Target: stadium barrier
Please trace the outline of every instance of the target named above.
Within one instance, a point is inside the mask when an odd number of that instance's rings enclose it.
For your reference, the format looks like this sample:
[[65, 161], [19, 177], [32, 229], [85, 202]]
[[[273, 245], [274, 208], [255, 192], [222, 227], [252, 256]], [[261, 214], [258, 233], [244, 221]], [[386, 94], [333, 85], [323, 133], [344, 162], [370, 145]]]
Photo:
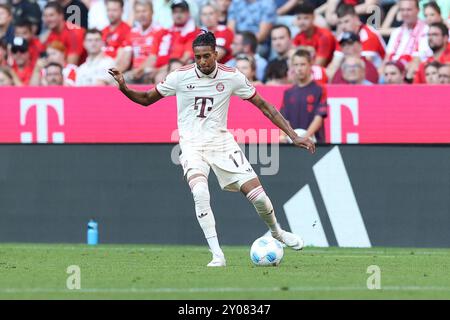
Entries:
[[[176, 130], [176, 102], [174, 97], [165, 99], [146, 109], [139, 106], [126, 99], [116, 88], [108, 87], [82, 88], [54, 88], [31, 87], [27, 88], [0, 88], [1, 103], [0, 112], [0, 143], [165, 143], [178, 141]], [[347, 86], [329, 85], [328, 89], [329, 115], [325, 122], [326, 134], [326, 141], [334, 144], [349, 143], [450, 143], [450, 91], [448, 86]], [[255, 108], [245, 101], [233, 97], [230, 110], [228, 127], [232, 130], [239, 142], [278, 142], [278, 129]], [[260, 86], [257, 91], [277, 107], [281, 105], [285, 87]], [[140, 87], [143, 91], [147, 87]]]
[[[203, 235], [195, 217], [193, 202], [188, 186], [183, 180], [181, 168], [172, 161], [178, 151], [174, 144], [34, 145], [0, 145], [0, 242], [51, 242], [86, 243], [87, 222], [93, 217], [99, 224], [100, 243], [204, 244]], [[247, 156], [254, 167], [274, 205], [281, 225], [303, 235], [308, 245], [354, 247], [387, 246], [430, 247], [450, 247], [450, 147], [445, 145], [334, 145], [320, 146], [315, 156], [292, 146], [271, 145], [265, 150], [263, 146], [245, 145]], [[218, 232], [223, 243], [227, 245], [247, 245], [267, 231], [253, 208], [241, 194], [220, 191], [215, 177], [211, 173], [210, 182], [212, 205], [216, 217]]]

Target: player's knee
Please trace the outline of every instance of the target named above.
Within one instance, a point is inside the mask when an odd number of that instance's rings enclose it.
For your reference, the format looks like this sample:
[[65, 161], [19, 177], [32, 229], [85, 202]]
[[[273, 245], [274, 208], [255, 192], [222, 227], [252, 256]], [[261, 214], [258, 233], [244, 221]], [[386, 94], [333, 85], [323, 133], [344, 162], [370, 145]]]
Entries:
[[210, 196], [206, 177], [202, 176], [198, 176], [190, 180], [189, 183], [194, 200], [196, 204], [204, 206], [209, 205]]

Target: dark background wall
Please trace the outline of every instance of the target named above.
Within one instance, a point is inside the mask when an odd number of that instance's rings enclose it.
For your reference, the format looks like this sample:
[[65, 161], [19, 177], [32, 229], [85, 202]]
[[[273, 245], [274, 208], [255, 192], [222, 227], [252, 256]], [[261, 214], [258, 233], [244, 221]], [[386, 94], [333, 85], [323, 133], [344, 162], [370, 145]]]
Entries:
[[[204, 244], [203, 235], [195, 217], [193, 203], [188, 186], [183, 180], [181, 168], [171, 162], [172, 145], [0, 145], [0, 242], [85, 242], [87, 221], [92, 217], [99, 221], [100, 243], [141, 243]], [[450, 147], [446, 145], [427, 146], [375, 145], [343, 145], [339, 147], [372, 246], [450, 247]], [[306, 184], [310, 186], [329, 244], [338, 245], [312, 169], [313, 165], [334, 148], [333, 146], [319, 146], [317, 153], [313, 156], [302, 150], [289, 146], [280, 146], [280, 168], [277, 175], [259, 177], [271, 198], [282, 226], [289, 226], [282, 205]], [[241, 194], [221, 191], [212, 171], [210, 177], [211, 200], [222, 244], [248, 244], [267, 231], [253, 208]], [[254, 165], [258, 174], [261, 167]]]

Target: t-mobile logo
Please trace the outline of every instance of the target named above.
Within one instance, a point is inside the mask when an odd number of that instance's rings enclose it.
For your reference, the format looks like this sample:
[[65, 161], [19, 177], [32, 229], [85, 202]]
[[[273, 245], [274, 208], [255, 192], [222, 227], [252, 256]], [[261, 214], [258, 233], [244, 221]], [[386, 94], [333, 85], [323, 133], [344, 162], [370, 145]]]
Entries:
[[[371, 243], [360, 211], [341, 155], [337, 145], [313, 166], [313, 171], [331, 223], [337, 242], [338, 246], [343, 247], [371, 247]], [[328, 247], [329, 245], [312, 193], [308, 184], [306, 184], [290, 199], [284, 204], [284, 208], [291, 231], [303, 237], [305, 241], [305, 245], [310, 245], [322, 247]]]
[[330, 123], [330, 143], [359, 143], [359, 134], [355, 132], [347, 132], [345, 136], [345, 141], [343, 138], [343, 132], [350, 130], [346, 126], [342, 116], [345, 109], [350, 112], [352, 125], [351, 123], [350, 126], [358, 127], [359, 123], [359, 113], [358, 98], [329, 98], [327, 101], [329, 105]]
[[[64, 108], [63, 99], [59, 98], [22, 98], [20, 101], [20, 124], [25, 127], [28, 113], [34, 106], [36, 111], [36, 132], [33, 140], [33, 132], [21, 132], [21, 143], [32, 143], [34, 139], [38, 143], [49, 143], [49, 134], [48, 115], [49, 109], [53, 109], [56, 113], [59, 126], [64, 126]], [[52, 143], [64, 143], [65, 137], [63, 132], [52, 132]]]

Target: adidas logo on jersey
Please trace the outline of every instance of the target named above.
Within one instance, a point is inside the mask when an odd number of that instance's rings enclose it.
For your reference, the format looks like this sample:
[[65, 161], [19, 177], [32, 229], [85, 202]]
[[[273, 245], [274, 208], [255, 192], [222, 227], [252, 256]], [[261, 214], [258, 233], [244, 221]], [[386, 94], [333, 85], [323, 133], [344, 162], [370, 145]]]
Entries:
[[186, 86], [188, 87], [187, 88], [191, 90], [195, 88], [196, 87], [191, 84], [190, 84]]
[[202, 214], [198, 215], [198, 218], [202, 218], [206, 216], [208, 213], [200, 213]]

